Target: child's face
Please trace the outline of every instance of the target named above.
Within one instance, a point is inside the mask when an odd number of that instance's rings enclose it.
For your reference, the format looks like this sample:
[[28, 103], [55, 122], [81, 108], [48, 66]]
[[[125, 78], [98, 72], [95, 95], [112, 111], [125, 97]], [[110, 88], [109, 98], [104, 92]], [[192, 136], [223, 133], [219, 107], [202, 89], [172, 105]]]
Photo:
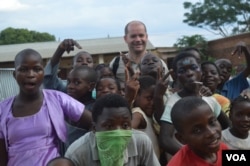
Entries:
[[79, 71], [71, 71], [68, 76], [67, 83], [67, 94], [74, 98], [78, 100], [85, 96], [94, 89], [91, 87], [90, 82], [86, 80], [87, 75], [86, 71], [81, 71], [77, 70]]
[[220, 71], [220, 74], [221, 82], [225, 83], [223, 82], [226, 82], [230, 78], [232, 70], [232, 65], [230, 61], [228, 60], [220, 60], [216, 62], [216, 64]]
[[208, 87], [213, 91], [215, 91], [217, 88], [218, 84], [220, 84], [221, 80], [220, 81], [220, 76], [218, 72], [216, 67], [214, 65], [210, 64], [207, 64], [203, 66], [202, 77], [202, 81], [204, 85]]
[[154, 87], [156, 86], [152, 86], [149, 88], [141, 91], [141, 93], [136, 96], [135, 102], [135, 106], [139, 107], [144, 111], [147, 116], [151, 117], [153, 112], [153, 101]]
[[229, 117], [232, 123], [232, 129], [231, 129], [234, 135], [240, 138], [246, 138], [250, 129], [250, 105], [249, 101], [244, 101], [234, 106], [233, 110], [230, 111]]
[[178, 81], [182, 84], [183, 88], [191, 92], [195, 91], [196, 90], [194, 87], [195, 84], [193, 83], [196, 81], [200, 81], [201, 79], [201, 70], [199, 65], [194, 57], [188, 57], [181, 59], [177, 62], [176, 69], [176, 74]]
[[112, 77], [113, 79], [114, 75], [110, 68], [106, 67], [104, 67], [100, 72], [100, 78], [107, 77]]
[[73, 65], [75, 67], [83, 65], [86, 65], [92, 68], [93, 68], [94, 65], [92, 56], [88, 54], [81, 54], [76, 57], [74, 62]]
[[17, 64], [15, 67], [14, 76], [20, 88], [20, 92], [23, 92], [27, 94], [33, 94], [37, 92], [38, 92], [43, 80], [44, 76], [44, 71], [42, 62], [41, 58], [37, 55], [30, 54], [24, 56], [17, 61], [20, 61], [15, 63]]
[[97, 121], [95, 125], [95, 130], [98, 131], [104, 131], [121, 129], [126, 130], [131, 130], [131, 115], [128, 109], [129, 108], [123, 107], [114, 108], [116, 107], [112, 108], [104, 108], [102, 113], [97, 119]]
[[154, 77], [155, 79], [158, 79], [156, 78], [155, 77], [156, 77], [158, 73], [158, 70], [160, 70], [161, 74], [163, 70], [162, 69], [162, 64], [159, 58], [151, 54], [148, 54], [146, 55], [142, 58], [140, 66], [140, 70], [142, 75], [149, 75]]
[[97, 98], [98, 98], [104, 95], [109, 94], [119, 94], [119, 91], [116, 83], [114, 79], [112, 78], [106, 77], [101, 79], [100, 79], [97, 87], [96, 88]]
[[182, 131], [178, 133], [183, 143], [187, 144], [196, 154], [203, 158], [205, 158], [210, 155], [217, 152], [219, 148], [221, 136], [221, 127], [209, 106], [206, 104], [204, 104], [199, 106], [195, 109], [189, 114], [188, 114], [182, 119], [181, 123]]

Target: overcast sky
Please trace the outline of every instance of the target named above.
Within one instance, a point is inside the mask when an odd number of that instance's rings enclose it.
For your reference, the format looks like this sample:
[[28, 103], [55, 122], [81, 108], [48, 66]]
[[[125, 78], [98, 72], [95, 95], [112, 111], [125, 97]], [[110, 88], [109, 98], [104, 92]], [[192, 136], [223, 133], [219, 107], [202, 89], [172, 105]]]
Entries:
[[[184, 16], [183, 15], [185, 11], [183, 7], [183, 0], [100, 0], [21, 0], [0, 0], [0, 31], [8, 27], [19, 28], [26, 28], [30, 30], [34, 30], [40, 32], [47, 32], [56, 36], [56, 39], [62, 40], [66, 38], [82, 39], [103, 38], [108, 36], [113, 37], [119, 37], [124, 35], [124, 28], [127, 23], [132, 20], [140, 20], [146, 24], [150, 41], [156, 46], [172, 46], [178, 38], [180, 38], [184, 35], [188, 36], [196, 34], [203, 35], [208, 40], [219, 38], [221, 36], [216, 36], [205, 30], [199, 28], [191, 27], [183, 23]], [[200, 0], [186, 0], [192, 2], [197, 2]]]

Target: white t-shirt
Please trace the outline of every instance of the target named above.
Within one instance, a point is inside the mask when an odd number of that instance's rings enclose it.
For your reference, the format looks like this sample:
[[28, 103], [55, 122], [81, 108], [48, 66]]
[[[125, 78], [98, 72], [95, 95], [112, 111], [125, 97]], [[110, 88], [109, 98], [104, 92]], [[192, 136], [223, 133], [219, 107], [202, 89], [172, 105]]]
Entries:
[[245, 139], [243, 139], [236, 137], [230, 133], [229, 128], [228, 128], [222, 131], [222, 141], [227, 145], [229, 149], [240, 150], [250, 150], [250, 130], [249, 132], [249, 136]]
[[[179, 100], [182, 98], [178, 95], [177, 91], [176, 93], [175, 93], [169, 97], [169, 98], [166, 104], [163, 114], [161, 118], [162, 121], [166, 121], [167, 122], [172, 123], [171, 117], [171, 113], [173, 105]], [[208, 103], [207, 104], [210, 106], [211, 109], [214, 113], [217, 118], [220, 115], [221, 111], [221, 107], [220, 105], [213, 96], [206, 97], [204, 96], [201, 98]]]

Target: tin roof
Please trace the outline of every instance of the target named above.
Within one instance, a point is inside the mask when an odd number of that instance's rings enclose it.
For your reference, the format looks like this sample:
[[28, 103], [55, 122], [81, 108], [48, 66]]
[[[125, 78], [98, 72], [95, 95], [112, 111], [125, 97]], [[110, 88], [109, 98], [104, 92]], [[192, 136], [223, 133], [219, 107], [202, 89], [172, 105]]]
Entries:
[[[20, 44], [4, 45], [0, 45], [0, 62], [9, 62], [13, 61], [16, 54], [20, 51], [27, 48], [31, 48], [34, 49], [40, 53], [44, 59], [51, 58], [54, 52], [60, 43], [62, 41], [55, 41], [51, 42], [44, 42], [30, 43]], [[99, 54], [116, 53], [121, 51], [123, 52], [127, 52], [128, 50], [127, 44], [125, 42], [123, 38], [124, 37], [114, 37], [110, 38], [103, 38], [93, 39], [77, 40], [77, 41], [83, 48], [83, 50], [88, 52], [92, 54], [92, 55]], [[76, 48], [74, 51], [70, 52], [71, 53], [63, 56], [65, 57], [70, 57], [76, 54], [76, 53], [80, 51]], [[151, 50], [155, 49], [151, 42], [149, 40], [147, 44], [147, 49]]]

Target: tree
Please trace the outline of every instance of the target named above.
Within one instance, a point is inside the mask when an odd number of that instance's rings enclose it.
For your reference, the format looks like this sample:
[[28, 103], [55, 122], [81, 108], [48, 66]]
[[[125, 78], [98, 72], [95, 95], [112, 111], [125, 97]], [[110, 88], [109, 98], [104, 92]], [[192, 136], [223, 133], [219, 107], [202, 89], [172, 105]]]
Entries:
[[183, 36], [180, 38], [178, 38], [176, 42], [176, 43], [172, 46], [177, 47], [178, 50], [181, 50], [188, 47], [196, 47], [201, 52], [202, 58], [206, 58], [206, 59], [208, 58], [207, 47], [207, 40], [201, 35], [194, 35], [190, 36]]
[[34, 42], [54, 41], [55, 41], [55, 36], [48, 33], [42, 33], [34, 31], [30, 31], [26, 29], [17, 29], [9, 27], [0, 32], [0, 45], [9, 44], [27, 43]]
[[221, 36], [225, 37], [230, 35], [237, 34], [250, 31], [250, 0], [204, 0], [204, 2], [196, 2], [194, 5], [190, 2], [184, 2], [183, 4], [185, 9], [187, 9], [191, 12], [184, 13], [185, 18], [183, 22], [191, 26], [199, 27], [207, 30], [215, 34], [221, 35]]

